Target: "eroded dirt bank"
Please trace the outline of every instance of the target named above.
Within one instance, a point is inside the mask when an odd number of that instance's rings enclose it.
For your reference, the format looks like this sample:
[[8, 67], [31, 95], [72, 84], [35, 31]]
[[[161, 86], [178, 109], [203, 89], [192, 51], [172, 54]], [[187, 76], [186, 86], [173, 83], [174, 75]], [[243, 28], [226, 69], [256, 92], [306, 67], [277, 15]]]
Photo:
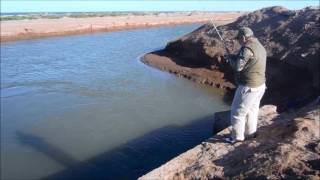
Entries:
[[[300, 10], [294, 11], [288, 10], [282, 7], [270, 7], [249, 13], [238, 18], [235, 22], [218, 27], [227, 43], [228, 48], [234, 56], [239, 50], [240, 46], [237, 41], [234, 41], [238, 28], [242, 26], [247, 26], [253, 29], [256, 36], [266, 48], [268, 53], [267, 70], [266, 74], [267, 78], [267, 90], [263, 100], [264, 103], [282, 105], [279, 109], [284, 110], [291, 106], [302, 104], [319, 95], [320, 90], [319, 83], [320, 28], [320, 15], [318, 7], [310, 7]], [[213, 28], [212, 24], [208, 23], [178, 39], [168, 43], [165, 49], [159, 51], [146, 54], [142, 59], [144, 63], [194, 81], [225, 89], [232, 94], [232, 89], [234, 89], [232, 69], [224, 62], [223, 57], [224, 53], [222, 44], [216, 32], [212, 30]]]

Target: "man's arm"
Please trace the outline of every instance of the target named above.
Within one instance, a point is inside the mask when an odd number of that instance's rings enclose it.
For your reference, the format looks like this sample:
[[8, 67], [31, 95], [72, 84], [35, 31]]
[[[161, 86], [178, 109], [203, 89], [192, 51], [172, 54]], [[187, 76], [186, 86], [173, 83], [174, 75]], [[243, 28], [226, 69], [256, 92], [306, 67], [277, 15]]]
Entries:
[[253, 52], [248, 48], [245, 47], [241, 49], [239, 54], [237, 58], [235, 59], [231, 59], [230, 58], [229, 63], [234, 70], [238, 72], [242, 71], [243, 69], [250, 59], [251, 58], [253, 57]]

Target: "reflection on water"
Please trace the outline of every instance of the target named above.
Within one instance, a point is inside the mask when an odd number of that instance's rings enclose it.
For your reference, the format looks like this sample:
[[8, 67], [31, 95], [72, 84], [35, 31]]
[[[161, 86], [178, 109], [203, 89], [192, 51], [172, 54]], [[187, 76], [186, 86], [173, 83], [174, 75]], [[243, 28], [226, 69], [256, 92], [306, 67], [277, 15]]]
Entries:
[[200, 25], [182, 25], [184, 26], [165, 27], [65, 37], [61, 37], [6, 43], [1, 45], [1, 179], [37, 179], [41, 178], [54, 179], [78, 179], [82, 177], [89, 179], [104, 179], [135, 178], [139, 176], [189, 148], [197, 144], [210, 135], [213, 113], [227, 108], [218, 92], [214, 90], [148, 67], [141, 63], [138, 59], [141, 54], [165, 45], [165, 43], [198, 27]]

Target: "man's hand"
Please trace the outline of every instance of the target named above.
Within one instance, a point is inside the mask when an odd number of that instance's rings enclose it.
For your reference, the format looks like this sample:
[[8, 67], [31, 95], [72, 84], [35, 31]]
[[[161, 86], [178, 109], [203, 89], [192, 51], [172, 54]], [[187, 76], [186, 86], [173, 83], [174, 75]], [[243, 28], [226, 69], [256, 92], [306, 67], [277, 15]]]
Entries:
[[252, 50], [246, 47], [242, 47], [244, 48], [241, 48], [239, 55], [236, 60], [236, 62], [234, 68], [237, 72], [239, 72], [243, 70], [248, 62], [249, 62], [250, 59], [253, 58], [254, 55]]
[[224, 57], [223, 57], [225, 62], [228, 63], [229, 63], [231, 59], [230, 59], [229, 55], [224, 55]]

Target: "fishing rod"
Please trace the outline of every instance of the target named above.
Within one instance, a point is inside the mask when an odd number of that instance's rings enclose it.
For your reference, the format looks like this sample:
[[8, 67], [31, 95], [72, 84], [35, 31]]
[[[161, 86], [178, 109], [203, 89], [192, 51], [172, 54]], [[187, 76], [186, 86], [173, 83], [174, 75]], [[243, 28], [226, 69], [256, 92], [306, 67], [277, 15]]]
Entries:
[[[227, 56], [226, 61], [228, 63], [230, 59], [230, 53], [226, 45], [225, 41], [220, 34], [219, 31], [215, 25], [212, 19], [210, 21], [218, 35], [223, 44], [225, 52], [226, 52], [226, 58]], [[209, 33], [211, 34], [212, 29], [211, 31], [210, 29]]]

